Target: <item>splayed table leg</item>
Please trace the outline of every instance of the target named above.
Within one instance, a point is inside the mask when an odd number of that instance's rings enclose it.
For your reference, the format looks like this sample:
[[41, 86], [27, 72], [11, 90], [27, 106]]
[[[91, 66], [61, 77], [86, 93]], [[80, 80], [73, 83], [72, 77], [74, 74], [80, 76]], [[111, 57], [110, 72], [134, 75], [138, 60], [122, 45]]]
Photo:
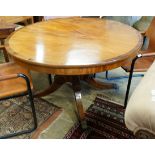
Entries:
[[116, 89], [119, 87], [114, 83], [109, 83], [101, 82], [96, 80], [93, 75], [85, 75], [81, 77], [81, 79], [89, 84], [95, 88], [100, 89]]

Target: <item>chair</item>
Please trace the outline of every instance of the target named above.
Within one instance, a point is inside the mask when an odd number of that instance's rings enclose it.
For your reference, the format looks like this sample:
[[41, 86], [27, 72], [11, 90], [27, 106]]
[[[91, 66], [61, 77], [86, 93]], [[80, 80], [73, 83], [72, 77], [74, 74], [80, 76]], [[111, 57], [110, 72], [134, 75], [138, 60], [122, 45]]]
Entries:
[[[141, 54], [146, 53], [151, 53], [155, 51], [155, 17], [154, 17], [148, 29], [144, 35], [147, 39], [148, 37], [149, 44], [147, 49], [145, 50], [140, 51]], [[146, 57], [142, 59], [137, 60], [134, 68], [134, 72], [146, 72], [153, 62], [155, 58], [150, 56], [151, 57]], [[130, 72], [131, 62], [130, 60], [129, 62], [122, 66], [122, 67], [126, 72]]]
[[44, 16], [43, 19], [43, 20], [47, 21], [46, 20], [56, 19], [59, 18], [63, 18], [74, 17], [72, 16]]
[[[144, 38], [143, 44], [143, 48], [142, 49], [139, 53], [149, 53], [153, 51], [155, 51], [155, 44], [154, 46], [155, 40], [155, 28], [154, 30], [155, 24], [155, 16], [152, 20], [152, 21], [150, 25], [147, 23], [148, 30], [147, 28], [146, 33], [141, 27], [141, 30], [140, 31]], [[152, 57], [147, 57], [143, 59], [140, 59], [137, 61], [136, 62], [134, 70], [134, 72], [146, 72], [147, 70], [153, 62], [154, 60], [154, 58]], [[122, 67], [126, 72], [130, 72], [131, 62], [133, 60], [130, 60], [130, 61], [123, 65]], [[108, 75], [108, 71], [106, 71], [106, 79], [109, 80], [120, 79], [124, 78], [128, 78], [128, 76], [125, 76], [113, 78], [109, 78]], [[141, 77], [145, 75], [141, 74], [135, 74], [132, 76], [137, 77]]]
[[[7, 37], [14, 31], [20, 27], [14, 24], [18, 23], [21, 23], [25, 25], [32, 24], [33, 22], [33, 16], [0, 16], [0, 41], [1, 45], [4, 45], [4, 42]], [[9, 58], [6, 50], [4, 49], [6, 48], [1, 49], [3, 50], [4, 58], [5, 58], [5, 62], [9, 62]]]
[[27, 25], [31, 23], [31, 24], [34, 23], [33, 16], [0, 16], [0, 22], [3, 22], [9, 24], [24, 23], [22, 24]]
[[[131, 81], [133, 76], [134, 68], [136, 64], [136, 61], [146, 59], [144, 58], [154, 57], [155, 59], [155, 52], [151, 52], [153, 53], [145, 53], [137, 55], [132, 61], [130, 69], [130, 71], [127, 87], [126, 94], [124, 104], [124, 108], [126, 108], [128, 100], [129, 93], [131, 84]], [[151, 63], [150, 67], [152, 65]]]
[[136, 56], [133, 60], [131, 64], [130, 76], [129, 77], [127, 88], [124, 105], [125, 105], [126, 110], [125, 111], [125, 123], [128, 129], [132, 131], [138, 139], [139, 138], [155, 138], [155, 118], [154, 120], [155, 114], [155, 81], [154, 83], [155, 75], [155, 60], [153, 63], [150, 67], [145, 74], [144, 78], [142, 78], [142, 79], [132, 94], [128, 102], [128, 99], [130, 88], [132, 77], [133, 72], [136, 61], [151, 57], [155, 57], [155, 53], [143, 53], [145, 54], [140, 54]]
[[5, 57], [5, 62], [9, 62], [9, 58], [6, 50], [5, 49], [4, 47], [3, 49], [5, 39], [15, 30], [15, 25], [13, 24], [2, 23], [1, 21], [0, 26], [0, 37], [1, 47], [0, 45], [2, 52], [3, 50], [4, 59]]
[[[32, 25], [33, 21], [33, 16], [0, 16], [0, 41], [1, 45], [4, 45], [4, 42], [7, 37], [14, 31], [15, 31], [16, 28], [17, 30], [17, 25], [14, 24], [18, 23], [20, 23], [18, 22], [25, 24], [23, 25], [28, 25], [30, 22]], [[2, 48], [4, 57], [5, 58], [5, 62], [9, 62], [9, 58], [7, 54], [7, 50], [6, 52], [5, 48]]]
[[37, 128], [37, 120], [35, 111], [35, 107], [33, 102], [33, 98], [32, 94], [31, 89], [33, 89], [33, 85], [32, 84], [30, 75], [28, 71], [24, 68], [20, 66], [19, 66], [13, 62], [8, 62], [10, 63], [6, 63], [0, 64], [0, 100], [4, 100], [17, 97], [28, 95], [28, 97], [32, 111], [32, 113], [34, 125], [31, 129], [20, 131], [15, 133], [11, 133], [6, 135], [1, 135], [0, 138], [8, 138], [24, 134], [29, 133], [33, 131]]

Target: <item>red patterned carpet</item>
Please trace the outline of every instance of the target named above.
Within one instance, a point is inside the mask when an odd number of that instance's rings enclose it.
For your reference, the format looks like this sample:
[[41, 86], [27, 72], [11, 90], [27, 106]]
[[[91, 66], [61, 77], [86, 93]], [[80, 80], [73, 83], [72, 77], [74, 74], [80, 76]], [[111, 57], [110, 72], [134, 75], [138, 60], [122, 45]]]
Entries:
[[101, 95], [98, 95], [95, 100], [94, 102], [95, 103], [91, 105], [86, 112], [86, 119], [88, 127], [86, 130], [82, 130], [82, 129], [79, 124], [74, 125], [66, 135], [64, 138], [69, 139], [126, 139], [135, 138], [135, 136], [125, 127], [124, 118], [124, 111], [123, 107], [119, 105], [114, 102], [109, 100], [103, 99]]

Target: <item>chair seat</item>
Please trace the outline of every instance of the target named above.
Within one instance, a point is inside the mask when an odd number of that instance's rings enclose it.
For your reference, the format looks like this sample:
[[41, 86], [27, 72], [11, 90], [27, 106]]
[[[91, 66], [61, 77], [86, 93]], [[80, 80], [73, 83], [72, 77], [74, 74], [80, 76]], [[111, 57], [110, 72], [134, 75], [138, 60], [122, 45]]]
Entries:
[[[154, 57], [147, 57], [139, 59], [138, 59], [135, 64], [134, 71], [135, 72], [146, 72], [148, 69], [152, 64], [155, 59]], [[121, 67], [127, 72], [130, 72], [131, 64], [132, 60], [128, 62]], [[140, 52], [143, 53], [150, 53], [146, 51], [144, 52]]]
[[[16, 79], [12, 79], [1, 81], [0, 82], [0, 99], [10, 96], [17, 95], [24, 93], [27, 91], [27, 86], [25, 80], [22, 78], [14, 78]], [[0, 76], [2, 76], [6, 75], [22, 73], [28, 76], [31, 83], [31, 89], [33, 89], [32, 81], [31, 78], [30, 74], [28, 70], [18, 65], [13, 62], [8, 63], [0, 64]]]

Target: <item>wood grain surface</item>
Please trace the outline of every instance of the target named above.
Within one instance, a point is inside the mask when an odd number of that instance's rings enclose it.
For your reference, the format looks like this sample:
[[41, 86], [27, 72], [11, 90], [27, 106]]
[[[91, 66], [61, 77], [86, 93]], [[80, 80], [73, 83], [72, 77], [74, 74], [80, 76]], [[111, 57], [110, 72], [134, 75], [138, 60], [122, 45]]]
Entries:
[[140, 33], [131, 27], [121, 23], [114, 21], [102, 19], [86, 18], [65, 18], [54, 19], [42, 22], [39, 22], [25, 27], [13, 33], [7, 40], [5, 45], [8, 52], [14, 59], [18, 63], [29, 68], [30, 69], [38, 71], [47, 73], [51, 73], [59, 75], [77, 75], [90, 74], [107, 70], [119, 67], [123, 64], [129, 59], [133, 57], [137, 54], [141, 47], [142, 43], [142, 38]]

